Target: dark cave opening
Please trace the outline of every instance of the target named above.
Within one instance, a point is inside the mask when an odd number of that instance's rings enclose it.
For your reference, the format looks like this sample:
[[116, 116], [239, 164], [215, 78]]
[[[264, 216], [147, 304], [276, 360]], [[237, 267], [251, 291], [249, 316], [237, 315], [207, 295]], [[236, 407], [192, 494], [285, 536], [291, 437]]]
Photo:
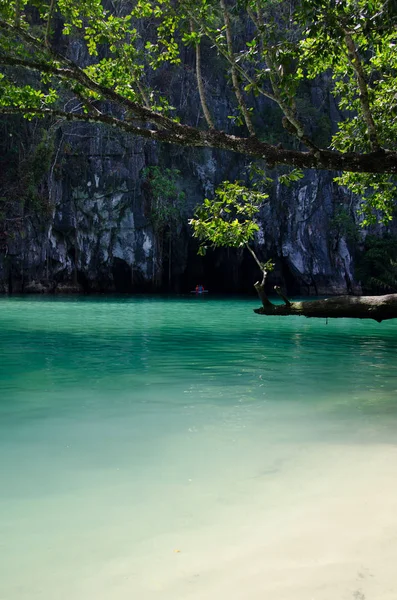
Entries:
[[122, 259], [116, 257], [113, 259], [112, 270], [112, 274], [114, 283], [115, 291], [119, 293], [131, 293], [133, 290], [133, 285], [132, 268]]

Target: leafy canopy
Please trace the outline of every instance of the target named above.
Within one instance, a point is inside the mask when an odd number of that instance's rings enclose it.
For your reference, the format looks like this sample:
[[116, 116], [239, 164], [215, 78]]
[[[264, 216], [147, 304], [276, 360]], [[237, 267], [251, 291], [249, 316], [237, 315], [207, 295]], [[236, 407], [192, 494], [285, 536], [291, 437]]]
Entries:
[[[373, 222], [382, 210], [384, 221], [391, 220], [395, 205], [397, 162], [397, 10], [395, 0], [297, 0], [293, 3], [275, 0], [114, 0], [110, 4], [104, 0], [0, 0], [0, 113], [21, 113], [27, 118], [48, 116], [56, 118], [104, 123], [151, 139], [190, 146], [210, 146], [240, 152], [263, 159], [271, 166], [278, 163], [301, 169], [314, 168], [340, 171], [339, 183], [363, 197], [364, 223]], [[194, 81], [202, 115], [198, 125], [189, 121], [189, 114], [181, 107], [175, 107], [177, 97], [161, 75], [190, 65], [192, 55], [195, 59]], [[327, 111], [330, 93], [340, 113], [336, 130], [319, 143], [315, 132]], [[222, 80], [226, 82], [228, 101], [233, 107], [225, 123], [211, 113], [212, 97]], [[282, 147], [268, 142], [263, 124], [273, 104], [283, 132]], [[325, 91], [323, 102], [314, 101], [310, 111], [301, 97], [309, 98], [311, 81]], [[67, 47], [79, 48], [78, 59], [73, 60]], [[259, 105], [255, 98], [265, 98]]]

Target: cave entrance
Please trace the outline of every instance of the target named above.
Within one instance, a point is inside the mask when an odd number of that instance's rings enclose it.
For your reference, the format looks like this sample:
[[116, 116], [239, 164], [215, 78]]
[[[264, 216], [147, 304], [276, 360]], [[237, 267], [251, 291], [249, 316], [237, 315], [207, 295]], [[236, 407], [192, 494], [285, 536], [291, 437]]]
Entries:
[[132, 268], [127, 262], [122, 259], [118, 258], [114, 258], [112, 268], [112, 272], [115, 290], [116, 292], [123, 293], [131, 293], [133, 290], [133, 285]]

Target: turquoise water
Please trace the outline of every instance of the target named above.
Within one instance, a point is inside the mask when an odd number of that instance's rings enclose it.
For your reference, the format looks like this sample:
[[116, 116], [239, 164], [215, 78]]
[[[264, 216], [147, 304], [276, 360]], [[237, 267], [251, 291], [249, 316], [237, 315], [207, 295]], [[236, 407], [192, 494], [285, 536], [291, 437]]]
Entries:
[[[378, 555], [397, 551], [397, 526], [394, 515], [397, 427], [397, 322], [373, 323], [349, 320], [328, 321], [297, 318], [267, 318], [253, 313], [257, 300], [202, 297], [160, 298], [0, 298], [0, 600], [86, 600], [221, 598], [250, 600], [271, 592], [273, 598], [290, 599], [284, 576], [277, 580], [278, 571], [304, 559], [313, 571], [306, 581], [296, 580], [290, 598], [333, 599], [354, 560], [354, 576]], [[365, 584], [347, 581], [338, 598], [352, 598]], [[275, 555], [266, 549], [272, 539], [286, 562], [274, 565]], [[371, 542], [362, 540], [363, 524], [371, 523]], [[322, 532], [329, 514], [334, 514], [331, 532]], [[377, 600], [390, 597], [379, 588], [375, 588]], [[325, 572], [314, 565], [324, 555]], [[384, 572], [382, 578], [386, 590], [392, 586]], [[330, 566], [340, 565], [337, 577], [331, 574]], [[262, 564], [270, 569], [265, 578]]]

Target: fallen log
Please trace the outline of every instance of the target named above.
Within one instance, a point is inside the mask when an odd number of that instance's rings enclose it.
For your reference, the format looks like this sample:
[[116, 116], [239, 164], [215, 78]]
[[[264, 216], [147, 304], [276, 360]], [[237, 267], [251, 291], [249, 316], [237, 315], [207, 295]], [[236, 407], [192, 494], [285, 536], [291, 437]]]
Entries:
[[[276, 305], [270, 302], [268, 298], [263, 302], [263, 306], [253, 311], [259, 315], [278, 316], [290, 316], [295, 315], [310, 318], [349, 318], [372, 319], [380, 323], [385, 320], [397, 318], [397, 294], [391, 294], [380, 296], [338, 296], [320, 300], [291, 302], [281, 293], [279, 288], [275, 288], [276, 292], [280, 295], [285, 304]], [[262, 300], [262, 285], [258, 282], [255, 286]]]
[[309, 318], [347, 318], [370, 319], [380, 322], [397, 318], [397, 294], [391, 294], [379, 296], [354, 296], [344, 295], [318, 300], [293, 302], [288, 299], [279, 286], [273, 288], [282, 300], [284, 304], [273, 304], [269, 299], [265, 291], [265, 284], [268, 273], [268, 268], [273, 266], [271, 262], [263, 263], [259, 260], [252, 248], [246, 243], [248, 249], [262, 272], [262, 280], [255, 283], [254, 286], [263, 306], [253, 311], [257, 314], [271, 316], [303, 316]]

